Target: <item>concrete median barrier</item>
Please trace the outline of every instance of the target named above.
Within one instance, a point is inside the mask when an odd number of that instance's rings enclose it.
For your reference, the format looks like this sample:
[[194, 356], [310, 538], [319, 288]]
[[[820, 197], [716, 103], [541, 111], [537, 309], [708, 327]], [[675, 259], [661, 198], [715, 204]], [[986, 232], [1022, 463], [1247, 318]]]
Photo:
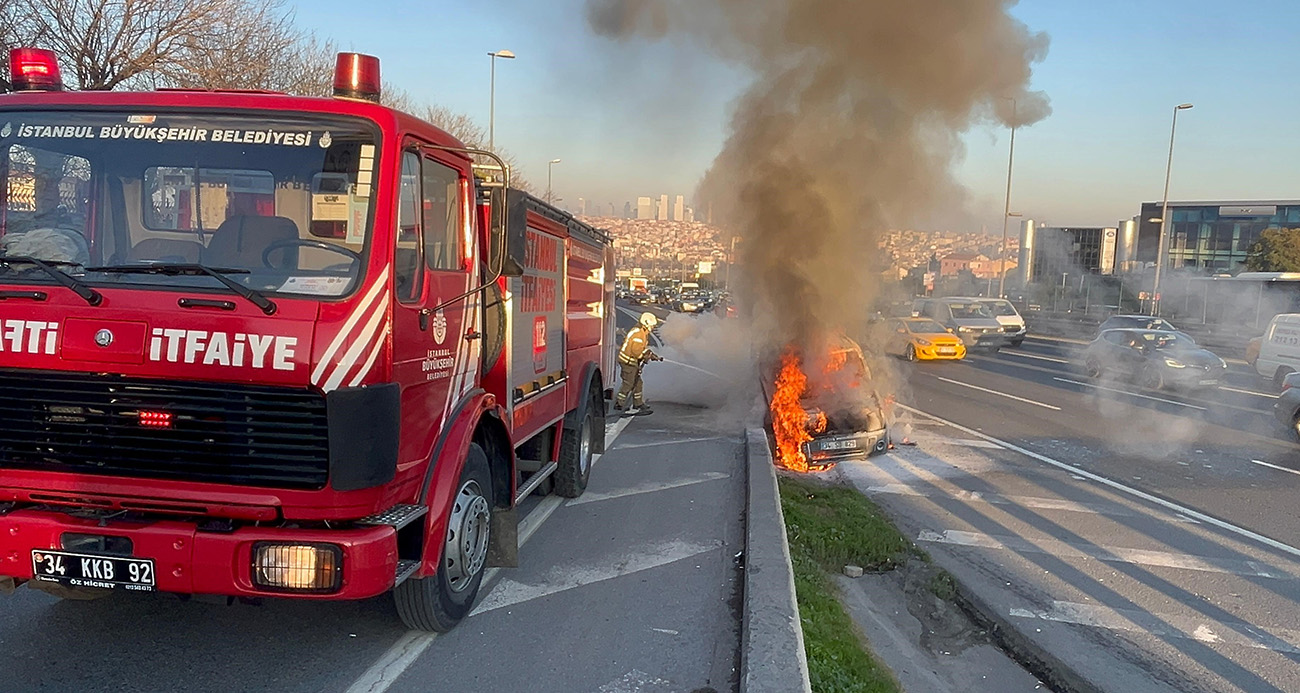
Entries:
[[802, 630], [796, 601], [791, 561], [773, 461], [765, 432], [757, 427], [746, 430], [747, 483], [745, 564], [740, 691], [744, 693], [791, 693], [811, 691]]

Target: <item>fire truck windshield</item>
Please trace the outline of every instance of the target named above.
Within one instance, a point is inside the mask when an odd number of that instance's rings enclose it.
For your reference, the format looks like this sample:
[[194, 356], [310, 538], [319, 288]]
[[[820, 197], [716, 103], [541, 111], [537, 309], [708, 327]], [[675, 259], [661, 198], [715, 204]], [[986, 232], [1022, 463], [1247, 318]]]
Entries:
[[[104, 270], [154, 265], [199, 265], [231, 270], [227, 278], [262, 294], [297, 294], [327, 299], [347, 295], [360, 283], [370, 232], [377, 151], [374, 130], [361, 121], [322, 117], [213, 114], [0, 111], [0, 256], [41, 259], [89, 286], [162, 285], [229, 292], [207, 272], [141, 272]], [[0, 274], [0, 283], [52, 282], [52, 278], [29, 263]]]

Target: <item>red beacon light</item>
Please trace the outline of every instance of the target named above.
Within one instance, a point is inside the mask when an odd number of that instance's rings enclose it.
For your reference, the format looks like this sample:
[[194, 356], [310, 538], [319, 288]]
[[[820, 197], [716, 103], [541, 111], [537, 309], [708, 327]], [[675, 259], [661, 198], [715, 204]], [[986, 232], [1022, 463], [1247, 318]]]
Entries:
[[34, 48], [15, 48], [10, 51], [10, 60], [11, 86], [14, 91], [62, 91], [63, 84], [56, 54], [50, 50]]
[[338, 53], [333, 86], [334, 97], [379, 102], [381, 93], [380, 66], [378, 57], [357, 53], [345, 53]]

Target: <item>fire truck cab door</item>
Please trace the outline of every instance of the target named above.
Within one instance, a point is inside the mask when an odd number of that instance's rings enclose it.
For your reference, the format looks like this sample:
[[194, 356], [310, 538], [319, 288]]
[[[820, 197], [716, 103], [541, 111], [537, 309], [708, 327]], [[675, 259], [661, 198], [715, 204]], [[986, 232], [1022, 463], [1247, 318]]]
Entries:
[[447, 301], [466, 293], [471, 286], [473, 266], [464, 250], [465, 234], [464, 172], [412, 147], [402, 151], [394, 251], [394, 282], [393, 357], [394, 379], [402, 385], [402, 435], [399, 464], [414, 464], [426, 459], [447, 416], [459, 397], [473, 387], [478, 364], [477, 322], [466, 298], [444, 306]]

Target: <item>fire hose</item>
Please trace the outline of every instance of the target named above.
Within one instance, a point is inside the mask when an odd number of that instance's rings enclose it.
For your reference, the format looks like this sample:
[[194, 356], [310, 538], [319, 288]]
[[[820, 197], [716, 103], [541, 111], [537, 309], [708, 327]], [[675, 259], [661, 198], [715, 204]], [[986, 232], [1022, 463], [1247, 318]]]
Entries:
[[717, 374], [707, 370], [684, 362], [663, 358], [658, 359], [664, 363], [668, 363], [680, 366], [705, 374], [722, 381], [727, 382], [727, 379]]

